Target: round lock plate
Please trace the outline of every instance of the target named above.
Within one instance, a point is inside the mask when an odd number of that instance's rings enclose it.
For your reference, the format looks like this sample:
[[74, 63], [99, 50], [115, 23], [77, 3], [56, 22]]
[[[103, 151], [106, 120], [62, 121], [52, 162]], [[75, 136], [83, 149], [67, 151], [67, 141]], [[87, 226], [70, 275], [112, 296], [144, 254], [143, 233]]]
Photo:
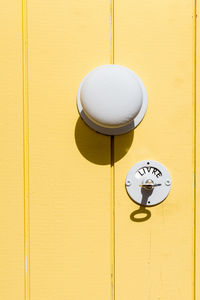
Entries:
[[132, 167], [129, 171], [126, 178], [126, 188], [127, 192], [132, 200], [141, 205], [146, 206], [153, 206], [158, 204], [162, 202], [168, 195], [170, 191], [171, 187], [171, 178], [169, 173], [167, 169], [160, 163], [156, 161], [150, 160], [146, 160], [139, 162]]

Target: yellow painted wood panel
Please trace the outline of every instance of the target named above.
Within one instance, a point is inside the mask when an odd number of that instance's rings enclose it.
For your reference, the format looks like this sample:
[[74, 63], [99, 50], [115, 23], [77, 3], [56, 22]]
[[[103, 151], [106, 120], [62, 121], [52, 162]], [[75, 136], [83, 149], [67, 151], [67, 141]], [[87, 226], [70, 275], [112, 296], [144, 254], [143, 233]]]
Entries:
[[[116, 300], [129, 299], [153, 300], [157, 299], [166, 300], [193, 299], [194, 267], [193, 245], [194, 213], [193, 162], [193, 110], [192, 80], [193, 58], [193, 1], [170, 0], [166, 1], [148, 0], [135, 1], [125, 0], [115, 2], [115, 63], [124, 65], [134, 70], [143, 80], [147, 89], [149, 100], [148, 110], [144, 120], [135, 131], [133, 142], [126, 156], [115, 165], [116, 183], [115, 189], [116, 221], [116, 257]], [[161, 162], [168, 168], [172, 178], [172, 187], [170, 195], [161, 205], [147, 209], [152, 216], [144, 222], [134, 222], [132, 213], [140, 208], [130, 200], [125, 191], [124, 183], [127, 172], [134, 163], [145, 159], [153, 159]], [[115, 137], [115, 154], [123, 148], [121, 137]], [[144, 217], [142, 213], [136, 217]]]
[[98, 1], [67, 1], [63, 0], [53, 1], [28, 0], [28, 35], [29, 107], [30, 153], [30, 235], [31, 239], [30, 250], [30, 292], [32, 300], [47, 299], [45, 300], [109, 299], [111, 291], [110, 268], [110, 138], [96, 133], [88, 128], [80, 119], [76, 107], [76, 95], [78, 87], [83, 77], [91, 70], [97, 66], [110, 62], [110, 4], [108, 0]]
[[24, 295], [24, 216], [23, 206], [24, 204], [23, 197], [23, 145], [22, 90], [22, 47], [21, 20], [22, 16], [21, 5], [21, 1], [12, 1], [1, 1], [0, 18], [0, 38], [1, 42], [0, 53], [0, 64], [1, 68], [0, 77], [0, 129], [1, 133], [0, 140], [0, 180], [1, 184], [0, 193], [0, 284], [0, 299], [10, 300], [11, 299], [23, 299]]
[[[199, 208], [200, 187], [198, 178], [200, 170], [199, 153], [200, 148], [199, 85], [200, 28], [197, 17], [197, 46], [195, 42], [194, 2], [189, 0], [147, 1], [114, 1], [114, 49], [112, 47], [111, 0], [98, 1], [28, 0], [28, 82], [30, 161], [30, 271], [30, 300], [122, 299], [161, 300], [200, 299], [199, 283], [199, 251], [200, 247], [199, 232], [200, 219]], [[0, 177], [1, 181], [0, 238], [0, 299], [24, 299], [24, 229], [23, 166], [22, 60], [22, 3], [18, 1], [9, 1], [1, 4], [0, 33], [2, 44], [0, 51], [1, 73], [0, 105], [1, 149], [1, 159]], [[115, 138], [115, 168], [111, 169], [111, 147], [110, 138], [96, 133], [88, 128], [80, 119], [76, 107], [76, 93], [80, 82], [84, 75], [97, 66], [109, 63], [112, 56], [114, 50], [114, 63], [124, 65], [134, 70], [144, 80], [149, 97], [149, 106], [144, 120], [134, 132]], [[146, 158], [158, 160], [168, 168], [172, 177], [172, 191], [166, 201], [156, 207], [140, 210], [151, 215], [144, 223], [133, 220], [133, 213], [140, 208], [128, 198], [124, 185], [126, 174], [133, 164]], [[193, 111], [195, 99], [195, 45], [197, 62], [196, 73], [197, 93], [196, 132], [197, 168], [194, 176], [195, 116]], [[112, 213], [111, 196], [114, 182], [115, 186], [115, 245], [112, 244]], [[113, 255], [115, 255], [115, 294], [111, 287], [113, 263]], [[115, 171], [115, 181], [112, 180], [112, 171]], [[196, 181], [197, 193], [194, 189], [194, 177]]]

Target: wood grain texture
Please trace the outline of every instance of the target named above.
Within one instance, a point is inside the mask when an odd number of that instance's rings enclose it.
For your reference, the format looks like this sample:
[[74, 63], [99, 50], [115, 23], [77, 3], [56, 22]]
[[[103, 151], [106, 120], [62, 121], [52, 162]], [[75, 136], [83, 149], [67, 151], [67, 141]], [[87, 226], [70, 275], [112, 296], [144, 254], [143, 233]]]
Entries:
[[0, 64], [1, 68], [0, 77], [0, 129], [1, 133], [0, 140], [0, 180], [1, 184], [0, 193], [0, 284], [0, 299], [10, 300], [11, 299], [23, 299], [24, 295], [24, 228], [23, 207], [24, 203], [23, 198], [23, 123], [22, 100], [22, 47], [21, 20], [22, 16], [21, 11], [21, 2], [12, 0], [10, 1], [1, 1], [0, 20], [0, 38], [1, 42], [0, 53]]
[[[193, 175], [193, 154], [192, 139], [193, 133], [192, 80], [193, 58], [193, 23], [192, 18], [193, 4], [190, 0], [182, 1], [178, 0], [160, 1], [156, 0], [150, 1], [145, 0], [139, 1], [124, 0], [115, 2], [115, 63], [124, 65], [134, 70], [143, 80], [148, 92], [149, 102], [147, 113], [144, 120], [135, 131], [133, 143], [127, 155], [120, 161], [116, 163], [116, 186], [115, 190], [116, 198], [116, 300], [129, 299], [153, 300], [158, 299], [166, 300], [193, 299], [194, 264], [193, 247], [194, 198]], [[151, 217], [145, 222], [134, 222], [130, 217], [131, 213], [139, 208], [126, 194], [124, 186], [125, 177], [130, 167], [137, 162], [146, 159], [153, 159], [161, 162], [168, 168], [172, 178], [172, 189], [168, 198], [161, 205], [148, 209], [151, 213]], [[122, 148], [121, 137], [117, 137], [115, 145], [116, 154]]]
[[78, 87], [83, 77], [91, 70], [99, 65], [110, 63], [110, 1], [67, 1], [63, 0], [53, 1], [29, 0], [28, 6], [29, 65], [30, 153], [30, 232], [31, 238], [30, 255], [31, 259], [30, 268], [30, 288], [32, 300], [61, 300], [92, 299], [101, 300], [110, 298], [110, 161], [110, 138], [96, 133], [88, 128], [79, 118], [76, 106], [76, 95]]

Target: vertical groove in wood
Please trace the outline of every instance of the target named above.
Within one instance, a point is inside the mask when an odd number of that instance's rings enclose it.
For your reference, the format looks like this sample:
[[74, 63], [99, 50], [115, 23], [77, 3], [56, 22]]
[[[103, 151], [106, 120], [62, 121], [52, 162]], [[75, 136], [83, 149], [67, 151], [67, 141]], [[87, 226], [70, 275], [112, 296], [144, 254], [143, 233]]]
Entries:
[[[110, 142], [111, 148], [110, 152], [111, 154], [111, 300], [115, 300], [115, 171], [114, 150], [114, 136], [111, 136], [111, 144]], [[110, 63], [114, 65], [114, 0], [110, 0]]]
[[200, 184], [199, 180], [200, 168], [200, 154], [199, 156], [200, 150], [200, 100], [199, 102], [200, 96], [200, 54], [200, 35], [199, 12], [199, 0], [198, 2], [194, 0], [195, 10], [193, 14], [193, 19], [196, 14], [195, 20], [193, 20], [194, 24], [195, 32], [195, 42], [194, 46], [196, 63], [195, 64], [196, 68], [195, 71], [195, 75], [196, 79], [194, 83], [196, 86], [195, 90], [196, 104], [196, 116], [195, 114], [196, 120], [196, 145], [195, 149], [196, 153], [196, 174], [195, 178], [196, 184], [196, 195], [195, 193], [196, 199], [196, 211], [195, 213], [196, 219], [195, 226], [196, 224], [195, 233], [195, 249], [196, 255], [194, 263], [195, 273], [194, 272], [195, 278], [195, 300], [200, 300], [200, 287], [199, 283], [200, 275], [200, 206], [199, 202], [200, 196]]
[[194, 235], [193, 239], [194, 245], [193, 244], [194, 258], [194, 267], [193, 265], [194, 271], [194, 282], [193, 293], [194, 300], [196, 299], [196, 232], [196, 217], [197, 219], [196, 212], [196, 199], [197, 201], [196, 192], [196, 120], [196, 71], [196, 0], [194, 0], [193, 15], [193, 166], [194, 186]]
[[28, 43], [27, 20], [27, 0], [22, 0], [22, 63], [23, 85], [23, 149], [24, 171], [24, 257], [25, 273], [24, 277], [25, 283], [25, 300], [30, 300], [30, 291], [29, 293], [30, 281], [29, 283], [30, 277], [29, 275], [30, 271], [30, 237], [29, 214], [29, 131], [28, 108]]
[[110, 0], [110, 63], [113, 64], [114, 64], [114, 0]]
[[111, 136], [111, 300], [115, 300], [115, 173], [114, 154], [114, 136]]

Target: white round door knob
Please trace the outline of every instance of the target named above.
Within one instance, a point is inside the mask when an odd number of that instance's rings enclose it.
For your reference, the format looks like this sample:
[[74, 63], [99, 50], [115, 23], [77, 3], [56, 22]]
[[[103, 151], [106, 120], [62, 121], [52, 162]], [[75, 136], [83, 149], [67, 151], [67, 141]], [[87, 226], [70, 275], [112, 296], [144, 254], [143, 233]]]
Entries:
[[86, 124], [96, 131], [108, 135], [119, 135], [127, 132], [134, 128], [140, 123], [144, 116], [147, 108], [147, 95], [145, 87], [142, 81], [138, 76], [138, 75], [131, 70], [123, 66], [111, 64], [109, 65], [104, 65], [96, 68], [86, 75], [83, 79], [79, 87], [77, 97], [77, 107], [82, 119], [84, 120]]

